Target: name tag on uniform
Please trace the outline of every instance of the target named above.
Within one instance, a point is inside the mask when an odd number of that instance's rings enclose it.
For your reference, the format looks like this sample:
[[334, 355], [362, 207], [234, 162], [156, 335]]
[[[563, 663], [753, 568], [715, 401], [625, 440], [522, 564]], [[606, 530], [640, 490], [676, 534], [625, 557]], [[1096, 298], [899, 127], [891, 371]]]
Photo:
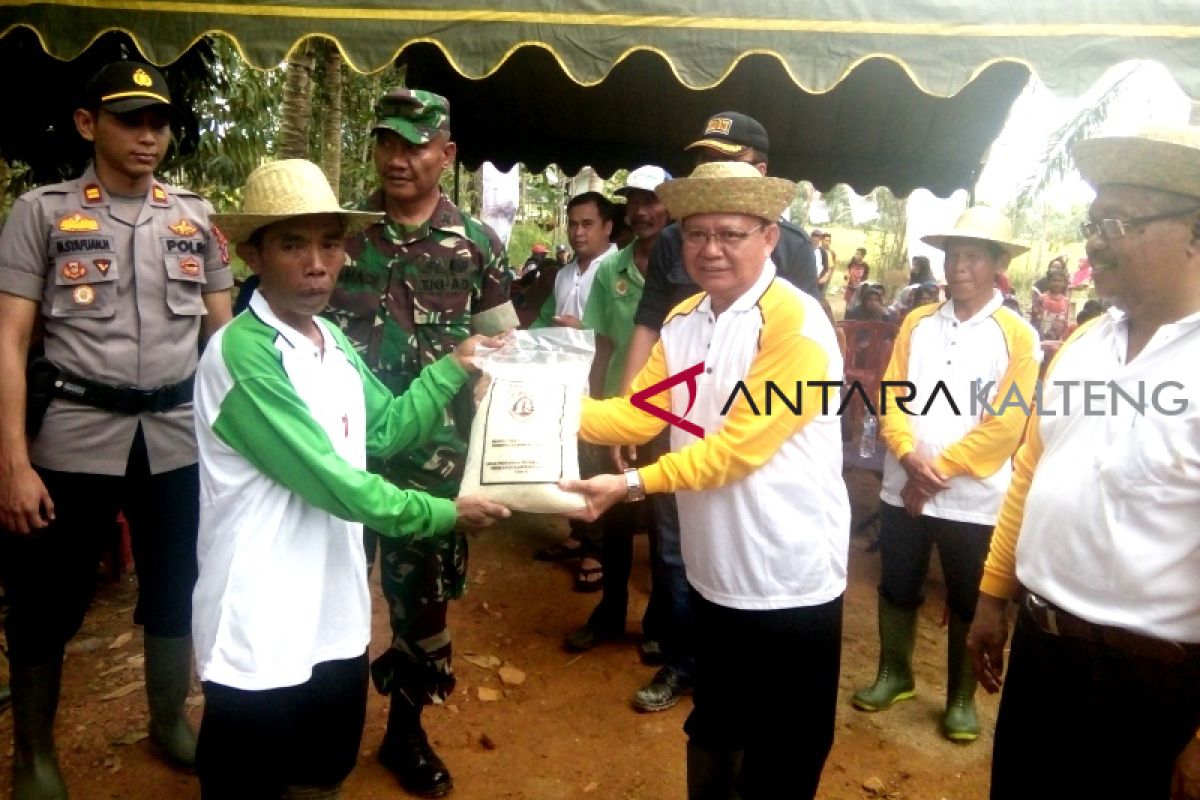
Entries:
[[416, 275], [415, 288], [420, 292], [444, 293], [470, 291], [471, 287], [471, 281], [467, 276], [456, 274], [450, 274], [442, 272], [421, 272]]
[[60, 255], [89, 252], [113, 252], [114, 244], [111, 237], [103, 236], [94, 236], [90, 237], [69, 237], [53, 238], [54, 255]]

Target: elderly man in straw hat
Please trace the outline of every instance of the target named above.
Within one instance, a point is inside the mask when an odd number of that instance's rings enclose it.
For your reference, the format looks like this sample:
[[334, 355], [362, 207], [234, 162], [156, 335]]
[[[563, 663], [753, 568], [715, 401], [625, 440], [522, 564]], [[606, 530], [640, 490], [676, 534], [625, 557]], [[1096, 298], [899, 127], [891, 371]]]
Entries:
[[[780, 235], [776, 221], [795, 193], [792, 182], [762, 176], [751, 164], [715, 162], [698, 166], [689, 178], [665, 182], [657, 193], [681, 227], [685, 267], [702, 291], [676, 307], [666, 320], [648, 363], [633, 381], [633, 397], [584, 402], [581, 435], [590, 441], [611, 445], [646, 442], [672, 418], [671, 452], [650, 465], [563, 486], [586, 494], [593, 517], [619, 501], [639, 500], [649, 493], [677, 492], [684, 560], [697, 618], [695, 707], [687, 722], [689, 796], [695, 798], [813, 798], [832, 741], [840, 656], [842, 595], [846, 584], [849, 508], [841, 471], [841, 432], [835, 416], [821, 413], [822, 391], [811, 382], [841, 380], [842, 363], [833, 328], [816, 300], [777, 277], [770, 254]], [[773, 413], [761, 413], [767, 380], [786, 387], [804, 383], [795, 411], [776, 405]], [[754, 688], [771, 686], [769, 702], [754, 702]], [[644, 402], [673, 386], [648, 414]]]
[[[970, 640], [971, 654], [986, 690], [999, 689], [1007, 636], [1006, 607], [1015, 599], [1018, 613], [996, 733], [992, 777], [992, 798], [1065, 797], [1200, 798], [1200, 549], [1195, 532], [1200, 512], [1200, 408], [1196, 367], [1200, 360], [1200, 129], [1151, 128], [1133, 136], [1086, 139], [1075, 148], [1076, 164], [1097, 193], [1082, 228], [1091, 265], [1102, 275], [1116, 308], [1081, 327], [1062, 347], [1048, 370], [1043, 396], [1015, 461], [1015, 472], [993, 536]], [[1119, 392], [1146, 401], [1138, 405], [1115, 396]]]
[[194, 596], [194, 638], [206, 705], [196, 759], [204, 798], [338, 797], [340, 784], [356, 763], [366, 708], [370, 607], [362, 532], [364, 522], [388, 536], [446, 536], [457, 526], [483, 526], [509, 513], [492, 502], [467, 498], [452, 501], [401, 489], [365, 469], [367, 455], [385, 455], [417, 444], [441, 423], [445, 407], [467, 379], [471, 355], [482, 337], [474, 336], [425, 369], [402, 396], [394, 396], [372, 375], [338, 327], [316, 316], [325, 307], [345, 259], [344, 238], [379, 219], [379, 213], [342, 211], [319, 167], [304, 160], [283, 160], [260, 167], [246, 180], [244, 212], [216, 217], [261, 282], [246, 311], [214, 335], [198, 369], [195, 404], [201, 468], [200, 573]]
[[879, 665], [875, 683], [852, 696], [854, 708], [874, 712], [915, 695], [912, 654], [932, 546], [937, 543], [950, 614], [947, 648], [947, 698], [941, 732], [953, 742], [971, 742], [980, 731], [974, 703], [976, 683], [966, 651], [966, 635], [974, 613], [982, 567], [1000, 503], [1011, 476], [1010, 459], [1018, 444], [1028, 416], [1027, 409], [1002, 403], [1014, 391], [1031, 402], [1041, 357], [1037, 332], [1016, 313], [1005, 306], [994, 279], [1025, 246], [1012, 241], [1010, 221], [1001, 213], [983, 205], [967, 209], [949, 232], [922, 237], [925, 242], [944, 251], [949, 301], [919, 307], [907, 316], [898, 333], [884, 382], [907, 382], [912, 389], [891, 388], [884, 402], [910, 396], [909, 414], [901, 408], [879, 409], [880, 435], [887, 448], [884, 465], [880, 543], [882, 570], [878, 589]]

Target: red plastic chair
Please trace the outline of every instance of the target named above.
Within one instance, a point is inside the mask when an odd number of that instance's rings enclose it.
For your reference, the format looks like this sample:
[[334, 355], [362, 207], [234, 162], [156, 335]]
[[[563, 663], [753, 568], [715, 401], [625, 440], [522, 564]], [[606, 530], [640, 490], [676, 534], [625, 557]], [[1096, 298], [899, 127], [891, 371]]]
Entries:
[[[889, 322], [847, 320], [839, 323], [846, 336], [848, 353], [844, 364], [844, 382], [847, 387], [856, 382], [860, 385], [878, 414], [879, 393], [883, 374], [890, 359], [899, 325]], [[846, 442], [860, 431], [865, 408], [862, 398], [854, 391], [843, 414], [843, 437]]]

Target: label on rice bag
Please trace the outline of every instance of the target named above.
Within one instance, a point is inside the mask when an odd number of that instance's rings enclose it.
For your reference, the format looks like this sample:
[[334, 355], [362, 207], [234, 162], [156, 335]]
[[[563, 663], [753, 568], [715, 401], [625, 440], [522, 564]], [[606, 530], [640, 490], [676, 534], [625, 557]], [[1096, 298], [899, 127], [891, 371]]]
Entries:
[[579, 480], [578, 441], [581, 408], [594, 349], [592, 332], [559, 328], [511, 332], [505, 346], [476, 361], [490, 381], [473, 420], [460, 496], [475, 496], [493, 500], [513, 510], [540, 513], [564, 513], [587, 508], [583, 496], [559, 489], [558, 480]]
[[550, 384], [533, 385], [528, 383], [496, 380], [490, 390], [490, 403], [483, 434], [480, 479], [481, 485], [555, 482], [564, 477], [564, 461], [562, 424], [566, 411], [567, 386]]

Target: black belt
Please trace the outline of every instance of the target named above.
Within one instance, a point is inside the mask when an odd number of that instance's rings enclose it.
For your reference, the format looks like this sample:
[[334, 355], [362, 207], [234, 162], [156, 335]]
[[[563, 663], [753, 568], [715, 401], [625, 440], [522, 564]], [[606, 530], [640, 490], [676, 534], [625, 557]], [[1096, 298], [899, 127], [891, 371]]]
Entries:
[[127, 386], [112, 386], [100, 383], [61, 370], [54, 384], [54, 395], [59, 398], [108, 411], [129, 415], [138, 415], [144, 413], [164, 413], [193, 400], [194, 374], [177, 383], [150, 389]]
[[1020, 610], [1032, 623], [1044, 633], [1091, 642], [1128, 655], [1144, 658], [1167, 664], [1178, 664], [1188, 660], [1200, 658], [1200, 644], [1177, 642], [1141, 634], [1128, 629], [1092, 623], [1082, 619], [1046, 601], [1024, 588], [1020, 600]]

